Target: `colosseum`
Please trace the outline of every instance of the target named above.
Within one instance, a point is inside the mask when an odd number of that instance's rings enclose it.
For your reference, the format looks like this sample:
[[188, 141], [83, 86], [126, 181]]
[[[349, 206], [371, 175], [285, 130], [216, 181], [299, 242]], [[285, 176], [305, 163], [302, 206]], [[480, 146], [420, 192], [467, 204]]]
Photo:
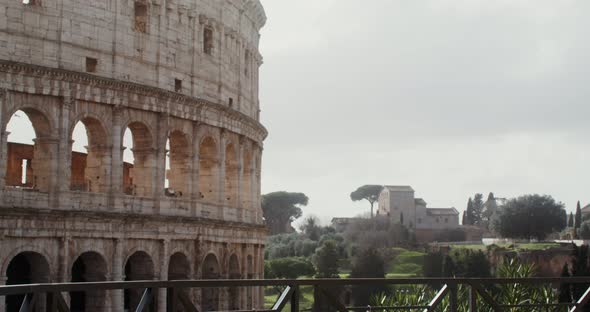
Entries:
[[[0, 0], [0, 284], [101, 281], [206, 279], [254, 279], [263, 277], [264, 240], [266, 233], [260, 206], [260, 178], [262, 145], [268, 131], [259, 123], [258, 80], [262, 58], [258, 50], [260, 31], [267, 19], [260, 0]], [[201, 311], [259, 308], [264, 303], [261, 288], [192, 289], [190, 295]], [[137, 306], [140, 293], [131, 289], [89, 293], [70, 293], [65, 296], [72, 311], [127, 311]], [[30, 145], [11, 141], [10, 122], [28, 117], [35, 135]], [[72, 151], [77, 139], [73, 134], [78, 126], [85, 130], [87, 143], [83, 152]], [[0, 311], [18, 311], [20, 297], [10, 296], [0, 302]], [[160, 288], [155, 299], [157, 311], [166, 312], [167, 291]], [[35, 311], [43, 311], [45, 302], [39, 300]], [[132, 138], [129, 145], [123, 144], [127, 135]]]

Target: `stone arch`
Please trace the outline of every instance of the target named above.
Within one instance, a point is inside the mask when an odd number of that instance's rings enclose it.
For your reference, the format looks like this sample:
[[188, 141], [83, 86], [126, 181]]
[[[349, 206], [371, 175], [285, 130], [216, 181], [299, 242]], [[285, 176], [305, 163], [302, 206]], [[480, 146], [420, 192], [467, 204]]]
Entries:
[[18, 112], [22, 112], [30, 122], [34, 131], [35, 135], [32, 146], [25, 144], [9, 144], [10, 139], [8, 136], [6, 142], [8, 159], [4, 176], [6, 186], [11, 186], [31, 188], [43, 192], [49, 192], [51, 187], [51, 177], [54, 173], [56, 167], [57, 151], [57, 141], [55, 140], [54, 129], [51, 119], [44, 110], [27, 106], [12, 110], [3, 128], [8, 129], [9, 124]]
[[[7, 276], [6, 285], [28, 284], [35, 283], [49, 283], [51, 280], [50, 276], [51, 274], [48, 258], [40, 253], [33, 251], [23, 251], [10, 258], [5, 271], [2, 272]], [[12, 296], [6, 296], [6, 312], [18, 312], [24, 298], [24, 295], [14, 295]], [[45, 295], [41, 294], [35, 307], [35, 312], [40, 312], [45, 311], [46, 303]]]
[[[228, 272], [228, 279], [241, 279], [242, 277], [240, 269], [240, 264], [239, 259], [236, 253], [234, 253], [229, 257]], [[240, 287], [231, 287], [229, 290], [229, 310], [240, 310]]]
[[198, 184], [200, 195], [199, 193], [199, 198], [204, 201], [210, 203], [215, 203], [218, 201], [219, 193], [219, 187], [218, 183], [219, 173], [219, 160], [218, 145], [215, 139], [210, 136], [204, 136], [199, 143], [199, 177]]
[[239, 174], [239, 152], [237, 148], [235, 143], [231, 142], [225, 146], [225, 160], [224, 167], [225, 165], [224, 198], [224, 203], [230, 207], [238, 207], [238, 196]]
[[49, 254], [46, 250], [32, 245], [24, 245], [13, 250], [5, 256], [1, 265], [1, 273], [5, 273], [7, 270], [9, 265], [13, 258], [22, 253], [29, 252], [35, 253], [41, 255], [44, 259], [48, 259], [49, 267], [49, 272], [56, 272], [57, 270], [56, 265], [49, 259], [52, 259]]
[[179, 130], [172, 130], [168, 138], [169, 146], [169, 169], [167, 173], [168, 187], [169, 189], [174, 190], [174, 197], [181, 197], [189, 195], [189, 190], [190, 188], [189, 181], [192, 157], [191, 152], [190, 139], [187, 134]]
[[[71, 277], [71, 282], [97, 282], [106, 281], [108, 276], [108, 267], [107, 262], [103, 256], [99, 253], [94, 251], [88, 251], [80, 254], [72, 264], [70, 269]], [[106, 295], [104, 290], [92, 290], [94, 291], [82, 292], [70, 292], [70, 311], [103, 311], [105, 308]]]
[[138, 121], [128, 122], [123, 133], [123, 138], [128, 130], [132, 138], [132, 146], [131, 150], [133, 157], [133, 165], [127, 170], [124, 169], [123, 180], [124, 190], [126, 194], [135, 196], [146, 197], [152, 197], [154, 194], [154, 188], [156, 161], [156, 151], [154, 147], [154, 141], [151, 129], [145, 123]]
[[[125, 281], [142, 280], [153, 280], [155, 276], [154, 269], [154, 263], [150, 255], [146, 251], [137, 250], [127, 258], [124, 269]], [[124, 309], [131, 310], [135, 310], [141, 298], [142, 293], [142, 289], [126, 289], [124, 292]]]
[[108, 192], [110, 183], [110, 179], [109, 175], [111, 163], [111, 149], [109, 132], [100, 118], [94, 116], [94, 115], [86, 113], [81, 115], [73, 125], [69, 133], [74, 143], [74, 131], [79, 124], [83, 125], [88, 142], [86, 155], [81, 155], [72, 150], [71, 173], [71, 189], [74, 190], [103, 193]]
[[[201, 273], [202, 279], [212, 280], [215, 279], [219, 279], [221, 272], [219, 262], [217, 256], [213, 253], [209, 253], [204, 259], [201, 266]], [[202, 311], [215, 311], [219, 310], [219, 297], [220, 293], [218, 288], [203, 288], [202, 291], [202, 300], [201, 304], [202, 308]]]

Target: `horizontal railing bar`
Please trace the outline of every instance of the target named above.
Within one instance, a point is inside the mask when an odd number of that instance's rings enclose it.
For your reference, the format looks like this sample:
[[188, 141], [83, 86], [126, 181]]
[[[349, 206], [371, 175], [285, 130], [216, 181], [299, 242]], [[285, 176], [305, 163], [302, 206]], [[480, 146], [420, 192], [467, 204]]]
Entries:
[[351, 311], [357, 311], [376, 310], [404, 310], [425, 309], [430, 307], [427, 305], [424, 306], [420, 305], [409, 305], [407, 306], [373, 306], [367, 307], [369, 306], [357, 307], [348, 307], [347, 309]]
[[473, 283], [488, 284], [533, 284], [556, 283], [579, 284], [590, 284], [590, 277], [578, 277], [558, 278], [490, 278], [486, 279], [480, 278], [457, 278], [453, 279], [437, 278], [417, 278], [383, 279], [364, 278], [356, 279], [318, 279], [280, 280], [189, 280], [167, 281], [114, 281], [83, 283], [69, 283], [35, 284], [0, 286], [0, 296], [30, 293], [59, 292], [121, 289], [144, 288], [207, 288], [285, 286], [289, 285], [296, 286], [336, 286], [359, 285], [419, 285], [452, 283], [457, 284], [469, 284]]

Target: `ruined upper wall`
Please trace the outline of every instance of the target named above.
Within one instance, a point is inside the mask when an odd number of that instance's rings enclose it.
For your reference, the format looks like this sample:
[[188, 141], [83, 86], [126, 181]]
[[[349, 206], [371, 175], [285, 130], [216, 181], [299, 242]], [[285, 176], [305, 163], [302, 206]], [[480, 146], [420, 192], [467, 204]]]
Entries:
[[259, 31], [265, 24], [266, 17], [259, 0], [105, 0], [99, 1], [75, 0], [0, 0], [0, 59], [17, 62], [88, 73], [99, 76], [151, 86], [203, 99], [233, 108], [256, 120], [259, 114], [258, 87], [258, 71], [263, 59], [258, 51]]

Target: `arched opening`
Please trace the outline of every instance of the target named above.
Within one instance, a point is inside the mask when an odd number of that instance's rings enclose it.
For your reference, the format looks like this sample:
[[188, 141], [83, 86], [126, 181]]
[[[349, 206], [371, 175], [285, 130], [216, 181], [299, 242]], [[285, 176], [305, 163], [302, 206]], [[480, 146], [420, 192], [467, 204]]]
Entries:
[[167, 144], [167, 168], [166, 181], [167, 195], [173, 197], [182, 197], [189, 192], [188, 178], [190, 173], [190, 160], [191, 162], [189, 141], [184, 133], [177, 131], [173, 131], [170, 135]]
[[[71, 270], [71, 282], [98, 282], [107, 280], [107, 266], [106, 262], [102, 256], [95, 252], [86, 252], [79, 256], [73, 264]], [[105, 307], [105, 299], [106, 301], [105, 291], [101, 290], [92, 290], [94, 291], [82, 292], [70, 292], [70, 311], [75, 312], [79, 311], [94, 312], [103, 311]]]
[[[229, 290], [229, 310], [240, 310], [240, 287], [231, 287]], [[229, 263], [229, 279], [241, 279], [241, 274], [240, 270], [239, 261], [237, 255], [233, 254], [230, 258]]]
[[[246, 278], [249, 279], [254, 279], [253, 261], [253, 257], [249, 254], [247, 257], [247, 271]], [[253, 307], [253, 287], [247, 287], [247, 292], [246, 296], [247, 304], [247, 309], [252, 309]]]
[[[168, 280], [188, 280], [190, 277], [190, 269], [189, 262], [187, 258], [183, 253], [177, 252], [171, 256], [168, 267]], [[179, 303], [177, 306], [176, 311], [172, 311], [172, 298], [170, 289], [168, 289], [167, 296], [167, 311], [170, 312], [185, 311]], [[186, 291], [185, 289], [180, 291]]]
[[[206, 257], [202, 265], [202, 279], [211, 280], [220, 278], [220, 269], [218, 261], [215, 255], [209, 253]], [[202, 288], [202, 311], [215, 311], [219, 310], [219, 288]]]
[[125, 194], [130, 195], [144, 197], [152, 197], [154, 193], [153, 186], [153, 182], [155, 179], [155, 151], [153, 147], [151, 134], [149, 130], [144, 124], [138, 122], [134, 122], [128, 125], [123, 138], [123, 150], [124, 167], [123, 182]]
[[211, 137], [207, 137], [200, 143], [199, 152], [199, 182], [198, 186], [200, 192], [199, 196], [201, 200], [210, 203], [216, 203], [218, 198], [218, 185], [217, 181], [218, 175], [218, 156], [216, 143]]
[[55, 143], [50, 137], [51, 133], [51, 127], [49, 121], [43, 113], [34, 109], [24, 109], [16, 112], [12, 115], [6, 127], [8, 135], [7, 140], [7, 163], [5, 181], [6, 186], [18, 187], [34, 189], [43, 192], [48, 192], [50, 187], [50, 178], [53, 170], [53, 156], [55, 152]]
[[87, 117], [78, 122], [75, 127], [72, 134], [71, 182], [71, 189], [76, 191], [95, 192], [104, 193], [108, 191], [109, 179], [107, 174], [111, 165], [111, 149], [107, 145], [107, 135], [105, 130], [99, 121], [93, 118]]
[[237, 200], [239, 176], [239, 167], [237, 151], [233, 144], [228, 144], [226, 148], [225, 161], [225, 181], [224, 188], [225, 204], [231, 207], [237, 207]]
[[252, 208], [252, 188], [253, 170], [253, 166], [252, 162], [253, 160], [252, 155], [250, 151], [246, 151], [244, 155], [243, 162], [243, 173], [241, 195], [240, 197], [241, 201], [241, 205], [243, 209], [248, 209], [248, 210]]
[[[13, 285], [39, 283], [50, 283], [50, 273], [49, 264], [46, 258], [41, 254], [34, 252], [22, 252], [13, 258], [10, 262], [7, 268], [6, 273], [7, 280], [5, 285]], [[6, 312], [18, 312], [25, 297], [24, 295], [14, 295], [10, 296], [6, 296]], [[45, 312], [46, 300], [44, 295], [40, 294], [35, 305], [35, 312]]]
[[[125, 265], [125, 281], [144, 280], [153, 280], [154, 276], [154, 264], [150, 256], [145, 252], [139, 251], [134, 253], [131, 257], [129, 257]], [[143, 289], [126, 289], [124, 292], [124, 309], [128, 311], [134, 311], [137, 307], [140, 301]], [[148, 311], [153, 311], [153, 307], [156, 305], [152, 303]]]

